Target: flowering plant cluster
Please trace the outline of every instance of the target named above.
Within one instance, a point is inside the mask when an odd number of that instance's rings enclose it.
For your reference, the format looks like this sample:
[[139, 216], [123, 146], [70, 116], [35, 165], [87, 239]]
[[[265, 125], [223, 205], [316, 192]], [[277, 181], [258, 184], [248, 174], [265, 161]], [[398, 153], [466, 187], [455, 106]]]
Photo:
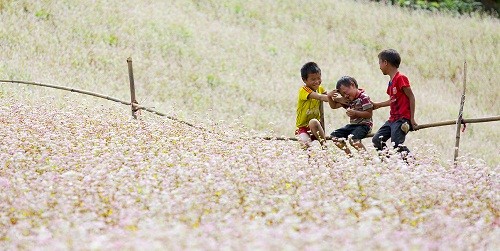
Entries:
[[500, 249], [499, 182], [498, 167], [488, 167], [484, 161], [467, 156], [460, 159], [456, 166], [437, 157], [431, 145], [414, 146], [415, 163], [406, 164], [395, 155], [383, 161], [374, 156], [361, 155], [348, 158], [332, 146], [325, 150], [314, 146], [306, 152], [294, 141], [269, 141], [248, 138], [215, 125], [216, 133], [200, 130], [163, 118], [142, 114], [139, 120], [131, 119], [128, 113], [109, 108], [74, 107], [52, 110], [50, 101], [34, 106], [4, 96], [0, 109], [0, 242], [1, 250], [26, 249], [58, 250], [63, 249], [140, 249], [145, 250], [176, 249], [363, 249], [367, 247], [377, 249]]

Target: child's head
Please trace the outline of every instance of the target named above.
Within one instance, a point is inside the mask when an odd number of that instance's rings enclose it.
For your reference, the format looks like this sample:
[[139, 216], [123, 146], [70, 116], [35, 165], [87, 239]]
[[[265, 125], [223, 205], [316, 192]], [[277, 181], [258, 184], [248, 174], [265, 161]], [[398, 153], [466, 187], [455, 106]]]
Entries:
[[309, 63], [304, 64], [302, 68], [301, 69], [301, 76], [303, 81], [306, 85], [308, 87], [315, 91], [316, 91], [321, 83], [321, 71], [319, 67], [316, 63], [312, 62], [307, 62]]
[[344, 97], [350, 101], [352, 101], [357, 98], [358, 94], [358, 86], [357, 81], [353, 78], [349, 76], [342, 76], [337, 82], [336, 88], [339, 93], [340, 93], [342, 97]]
[[399, 54], [396, 50], [392, 49], [388, 49], [381, 51], [378, 55], [379, 61], [379, 65], [381, 70], [384, 75], [387, 75], [390, 67], [399, 68], [399, 66], [401, 62], [401, 58]]

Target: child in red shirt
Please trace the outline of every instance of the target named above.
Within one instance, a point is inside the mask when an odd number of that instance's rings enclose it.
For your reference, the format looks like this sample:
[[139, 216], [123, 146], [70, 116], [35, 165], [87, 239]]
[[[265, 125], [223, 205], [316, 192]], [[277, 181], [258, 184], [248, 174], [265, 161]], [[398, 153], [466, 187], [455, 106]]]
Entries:
[[377, 109], [381, 107], [390, 106], [390, 117], [371, 139], [377, 151], [381, 151], [386, 145], [386, 141], [390, 138], [398, 152], [404, 152], [409, 153], [409, 149], [403, 145], [406, 135], [409, 130], [417, 129], [417, 124], [414, 117], [415, 111], [415, 98], [410, 86], [409, 79], [398, 70], [401, 60], [399, 53], [394, 48], [381, 51], [378, 56], [380, 69], [384, 75], [390, 75], [390, 80], [386, 91], [389, 96], [389, 100], [378, 103], [373, 103], [373, 110]]

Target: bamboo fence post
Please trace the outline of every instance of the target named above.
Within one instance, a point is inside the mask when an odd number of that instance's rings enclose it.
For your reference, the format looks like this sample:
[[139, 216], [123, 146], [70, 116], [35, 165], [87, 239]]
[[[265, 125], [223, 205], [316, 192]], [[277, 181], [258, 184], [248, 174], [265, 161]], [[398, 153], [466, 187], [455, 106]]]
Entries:
[[460, 136], [460, 132], [461, 126], [463, 122], [463, 109], [465, 101], [466, 84], [467, 70], [467, 64], [465, 60], [464, 62], [464, 66], [463, 85], [463, 92], [461, 97], [461, 101], [460, 105], [458, 118], [456, 122], [456, 139], [454, 151], [454, 161], [455, 165], [458, 157], [459, 150]]
[[139, 110], [136, 106], [138, 103], [136, 99], [135, 92], [135, 87], [133, 74], [132, 59], [130, 56], [127, 60], [128, 66], [129, 78], [130, 84], [131, 102], [130, 100], [131, 105], [131, 109], [132, 115], [134, 119], [137, 119], [137, 114], [135, 113]]
[[322, 127], [324, 132], [326, 133], [325, 123], [324, 118], [324, 108], [323, 101], [320, 100], [320, 108], [319, 106], [320, 112], [320, 123]]

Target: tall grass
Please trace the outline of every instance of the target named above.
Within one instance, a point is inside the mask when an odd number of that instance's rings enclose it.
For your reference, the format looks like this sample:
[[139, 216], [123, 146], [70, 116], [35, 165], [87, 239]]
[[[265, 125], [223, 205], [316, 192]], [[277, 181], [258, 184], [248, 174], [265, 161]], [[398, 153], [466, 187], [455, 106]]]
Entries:
[[[341, 75], [352, 75], [375, 101], [387, 100], [385, 90], [388, 79], [380, 73], [377, 63], [377, 53], [384, 48], [396, 48], [403, 57], [401, 71], [409, 76], [417, 101], [416, 121], [421, 124], [457, 118], [462, 82], [462, 66], [465, 59], [468, 63], [468, 88], [463, 117], [470, 118], [498, 114], [500, 107], [498, 102], [500, 62], [499, 57], [500, 20], [486, 17], [455, 17], [444, 14], [412, 11], [365, 1], [317, 1], [313, 3], [301, 1], [242, 1], [238, 0], [176, 1], [114, 1], [2, 1], [0, 16], [0, 44], [2, 52], [0, 64], [0, 78], [28, 80], [57, 84], [95, 91], [125, 99], [129, 96], [126, 57], [133, 57], [139, 102], [196, 123], [224, 120], [243, 131], [253, 130], [288, 136], [293, 136], [297, 90], [301, 83], [299, 69], [306, 61], [316, 61], [323, 70], [323, 85], [330, 90]], [[462, 137], [461, 154], [469, 154], [483, 158], [496, 167], [500, 162], [497, 148], [500, 136], [496, 121], [492, 123], [469, 125]], [[412, 132], [406, 141], [411, 148], [417, 140], [436, 145], [445, 159], [453, 156], [454, 126]], [[21, 98], [35, 99], [41, 96], [55, 96], [56, 101], [66, 94], [48, 90], [0, 85], [0, 92]], [[326, 110], [327, 132], [347, 123], [347, 118], [341, 110]], [[375, 130], [388, 118], [388, 109], [374, 112]], [[90, 105], [98, 101], [81, 98]]]

